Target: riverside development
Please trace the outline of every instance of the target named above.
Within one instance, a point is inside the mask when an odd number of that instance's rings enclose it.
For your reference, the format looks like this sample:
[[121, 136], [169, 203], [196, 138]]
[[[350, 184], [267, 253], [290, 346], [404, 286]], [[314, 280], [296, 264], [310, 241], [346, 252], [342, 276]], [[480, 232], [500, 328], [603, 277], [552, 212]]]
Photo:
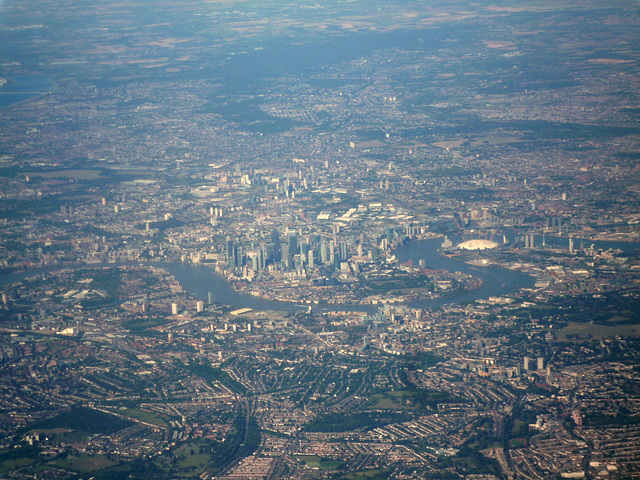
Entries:
[[0, 12], [0, 479], [392, 479], [465, 480], [629, 479], [640, 477], [640, 267], [639, 158], [640, 16], [636, 2], [429, 2], [414, 0], [379, 2], [174, 1], [151, 2], [4, 0]]

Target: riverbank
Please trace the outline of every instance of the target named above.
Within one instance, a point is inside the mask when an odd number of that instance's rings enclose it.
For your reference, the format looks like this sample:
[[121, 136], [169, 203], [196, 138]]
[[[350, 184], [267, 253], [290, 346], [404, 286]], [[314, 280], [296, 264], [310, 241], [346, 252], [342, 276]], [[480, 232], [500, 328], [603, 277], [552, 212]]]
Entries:
[[[234, 307], [289, 312], [298, 312], [311, 306], [313, 310], [326, 311], [338, 311], [375, 312], [379, 306], [389, 303], [385, 295], [380, 295], [380, 302], [366, 304], [335, 301], [330, 303], [318, 301], [290, 302], [277, 299], [269, 299], [253, 294], [246, 287], [244, 292], [238, 292], [230, 282], [213, 268], [205, 265], [179, 262], [132, 262], [125, 262], [50, 266], [18, 273], [0, 275], [0, 283], [5, 285], [20, 281], [27, 277], [46, 273], [53, 270], [74, 269], [109, 268], [130, 265], [143, 265], [155, 268], [162, 268], [174, 277], [189, 294], [201, 300], [216, 302]], [[506, 269], [473, 267], [459, 261], [442, 256], [438, 251], [441, 241], [440, 237], [426, 240], [417, 240], [398, 247], [394, 252], [394, 256], [401, 262], [406, 263], [410, 260], [417, 265], [422, 258], [430, 270], [448, 272], [447, 275], [467, 275], [481, 280], [482, 284], [476, 290], [464, 290], [449, 296], [442, 295], [436, 298], [415, 298], [405, 297], [403, 302], [393, 303], [406, 305], [415, 308], [436, 308], [445, 304], [468, 302], [491, 297], [507, 295], [519, 288], [530, 288], [535, 284], [532, 277]]]
[[0, 108], [6, 108], [30, 101], [48, 94], [55, 90], [57, 86], [51, 77], [43, 75], [31, 75], [24, 76], [5, 78], [0, 79], [6, 81], [0, 84]]

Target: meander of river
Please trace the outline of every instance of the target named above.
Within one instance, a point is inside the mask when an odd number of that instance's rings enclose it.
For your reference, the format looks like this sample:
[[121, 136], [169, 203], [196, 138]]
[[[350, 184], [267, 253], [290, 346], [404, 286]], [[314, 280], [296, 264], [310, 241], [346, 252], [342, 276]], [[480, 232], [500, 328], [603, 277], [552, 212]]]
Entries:
[[[176, 278], [188, 293], [201, 300], [207, 301], [210, 292], [213, 301], [239, 308], [251, 308], [255, 310], [272, 310], [288, 312], [302, 311], [311, 306], [314, 311], [350, 311], [373, 312], [381, 305], [350, 304], [346, 305], [334, 304], [304, 304], [266, 299], [249, 294], [235, 291], [227, 280], [212, 268], [204, 265], [178, 262], [149, 262], [145, 263], [130, 262], [126, 263], [113, 263], [42, 267], [23, 272], [0, 275], [0, 284], [5, 285], [21, 281], [28, 277], [67, 268], [82, 268], [86, 269], [141, 264], [165, 269]], [[411, 242], [396, 249], [394, 253], [397, 259], [402, 262], [412, 260], [416, 265], [420, 259], [424, 259], [428, 268], [445, 270], [465, 273], [481, 278], [483, 284], [478, 290], [467, 291], [448, 297], [423, 300], [413, 302], [407, 305], [416, 308], [430, 308], [452, 303], [468, 302], [488, 297], [505, 295], [523, 287], [532, 287], [535, 281], [531, 276], [507, 269], [490, 267], [486, 268], [470, 266], [460, 261], [443, 256], [438, 253], [442, 238], [431, 239]]]
[[[22, 281], [27, 277], [67, 268], [82, 268], [86, 269], [108, 267], [114, 267], [120, 265], [147, 265], [165, 269], [176, 278], [187, 292], [200, 300], [207, 301], [210, 292], [213, 301], [233, 307], [290, 312], [306, 310], [310, 305], [314, 311], [336, 311], [375, 312], [380, 305], [360, 304], [304, 304], [266, 299], [249, 294], [235, 291], [227, 280], [212, 268], [204, 265], [176, 262], [130, 262], [122, 263], [88, 264], [65, 266], [53, 266], [33, 269], [25, 272], [0, 275], [0, 286]], [[532, 288], [536, 282], [534, 277], [518, 271], [495, 267], [478, 267], [466, 264], [459, 260], [441, 255], [438, 250], [442, 242], [442, 237], [425, 240], [413, 241], [397, 248], [394, 254], [401, 263], [411, 260], [416, 264], [423, 258], [429, 269], [442, 269], [452, 272], [459, 272], [477, 277], [482, 280], [482, 286], [475, 290], [461, 292], [447, 297], [428, 299], [411, 302], [407, 306], [414, 308], [436, 308], [446, 304], [470, 302], [495, 296], [507, 295], [521, 288]], [[637, 253], [640, 249], [640, 242], [614, 242], [582, 240], [575, 240], [576, 248], [581, 241], [586, 246], [594, 245], [601, 249], [619, 249], [629, 253]], [[568, 247], [568, 237], [545, 237], [547, 246]], [[542, 245], [542, 236], [536, 235], [536, 245]]]

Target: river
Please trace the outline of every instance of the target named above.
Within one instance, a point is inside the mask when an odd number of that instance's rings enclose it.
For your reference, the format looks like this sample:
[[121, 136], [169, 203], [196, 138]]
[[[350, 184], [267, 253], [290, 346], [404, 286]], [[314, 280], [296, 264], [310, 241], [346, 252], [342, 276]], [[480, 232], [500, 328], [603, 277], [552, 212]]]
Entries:
[[43, 75], [31, 75], [27, 76], [19, 76], [8, 78], [8, 82], [0, 87], [0, 108], [10, 106], [36, 98], [46, 93], [53, 91], [56, 87], [51, 78], [51, 77]]
[[466, 291], [452, 297], [415, 301], [408, 305], [417, 308], [429, 308], [438, 307], [446, 304], [470, 302], [495, 296], [504, 296], [520, 288], [532, 288], [535, 284], [535, 279], [529, 275], [520, 272], [498, 267], [478, 267], [469, 265], [459, 260], [450, 258], [439, 254], [438, 249], [442, 242], [441, 238], [410, 242], [396, 249], [395, 256], [401, 262], [412, 260], [415, 265], [424, 258], [427, 268], [436, 269], [443, 269], [448, 271], [465, 273], [481, 279], [483, 283], [480, 288], [472, 291]]
[[[408, 306], [416, 308], [432, 308], [447, 304], [467, 302], [489, 297], [506, 295], [519, 288], [528, 288], [533, 286], [535, 281], [531, 276], [507, 269], [491, 267], [486, 268], [470, 266], [460, 261], [439, 255], [438, 249], [443, 239], [437, 238], [411, 242], [398, 248], [395, 252], [396, 258], [403, 262], [411, 260], [416, 264], [423, 258], [429, 268], [461, 272], [481, 278], [483, 282], [482, 288], [472, 291], [468, 291], [449, 297], [423, 300], [412, 302]], [[147, 265], [164, 268], [176, 278], [187, 292], [199, 299], [206, 301], [211, 291], [213, 301], [239, 308], [251, 308], [255, 310], [270, 310], [293, 312], [305, 310], [309, 305], [265, 299], [253, 295], [235, 292], [226, 279], [207, 266], [180, 262], [154, 262]], [[21, 281], [27, 277], [64, 268], [90, 268], [113, 267], [121, 264], [116, 263], [89, 265], [77, 265], [69, 267], [46, 267], [18, 273], [0, 275], [0, 284], [8, 284]], [[321, 304], [312, 304], [313, 311], [357, 311], [370, 313], [377, 310], [378, 305], [351, 304], [347, 305]]]

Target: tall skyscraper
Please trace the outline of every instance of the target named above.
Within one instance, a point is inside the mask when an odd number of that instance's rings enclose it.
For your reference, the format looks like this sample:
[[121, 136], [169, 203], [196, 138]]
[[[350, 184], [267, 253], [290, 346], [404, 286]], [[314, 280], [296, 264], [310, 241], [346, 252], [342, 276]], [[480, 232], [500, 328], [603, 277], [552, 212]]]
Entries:
[[293, 230], [289, 232], [288, 237], [288, 241], [289, 255], [294, 255], [298, 253], [299, 253], [298, 248], [298, 238], [296, 233], [295, 230]]
[[329, 262], [331, 265], [335, 265], [336, 261], [335, 254], [335, 244], [334, 240], [330, 240], [329, 243]]
[[271, 244], [273, 244], [273, 259], [268, 254], [267, 258], [272, 261], [276, 262], [281, 260], [281, 247], [280, 236], [278, 230], [274, 229], [271, 234]]
[[290, 267], [291, 261], [288, 244], [284, 244], [281, 246], [282, 252], [282, 264], [283, 268], [288, 270]]
[[339, 244], [339, 248], [340, 260], [344, 261], [347, 260], [348, 252], [348, 246], [346, 242], [340, 242]]
[[327, 245], [325, 237], [321, 237], [320, 250], [320, 260], [322, 264], [326, 264], [327, 262], [328, 253], [327, 249]]
[[272, 243], [268, 243], [265, 245], [264, 252], [264, 259], [265, 265], [268, 263], [274, 263], [278, 261], [279, 261], [276, 257], [276, 248], [274, 244]]
[[234, 242], [229, 238], [227, 238], [226, 243], [226, 247], [227, 259], [230, 259], [231, 257], [235, 257], [235, 255]]

